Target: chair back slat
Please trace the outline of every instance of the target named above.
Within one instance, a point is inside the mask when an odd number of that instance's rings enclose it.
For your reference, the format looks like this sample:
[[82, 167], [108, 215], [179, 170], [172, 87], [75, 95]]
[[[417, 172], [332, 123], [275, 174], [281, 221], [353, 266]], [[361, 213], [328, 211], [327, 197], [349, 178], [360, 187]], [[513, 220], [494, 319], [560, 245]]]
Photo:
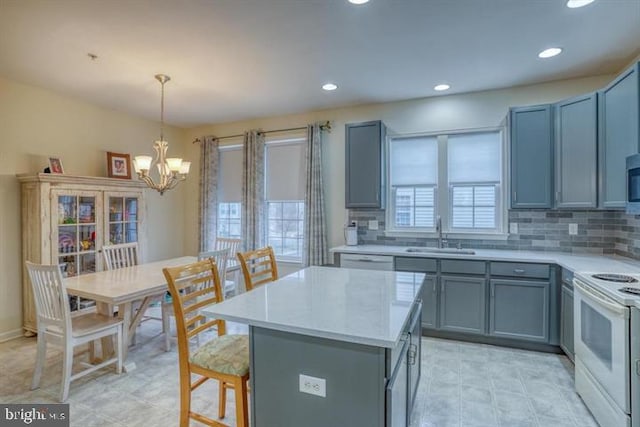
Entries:
[[243, 253], [237, 254], [242, 270], [247, 291], [251, 290], [256, 286], [269, 282], [277, 280], [278, 276], [277, 264], [273, 250], [269, 245], [267, 247]]
[[202, 260], [206, 259], [211, 258], [215, 261], [218, 272], [222, 281], [226, 276], [227, 266], [228, 266], [231, 256], [236, 252], [232, 252], [231, 248], [227, 247], [226, 248], [222, 248], [211, 251], [200, 252], [198, 255], [198, 260]]
[[43, 325], [50, 325], [59, 327], [63, 331], [70, 331], [70, 310], [68, 296], [66, 289], [63, 284], [62, 274], [58, 265], [39, 265], [27, 261], [26, 265], [32, 287], [35, 302], [37, 318]]
[[227, 264], [227, 268], [232, 268], [237, 266], [238, 262], [234, 255], [241, 250], [242, 239], [217, 237], [215, 243], [215, 250], [229, 249], [229, 255]]
[[215, 319], [191, 328], [200, 320], [204, 320], [204, 316], [199, 314], [198, 310], [207, 305], [211, 305], [222, 301], [222, 294], [220, 282], [220, 278], [216, 264], [211, 257], [191, 264], [177, 267], [163, 269], [163, 273], [167, 281], [172, 300], [175, 316], [178, 342], [179, 360], [182, 370], [187, 368], [181, 365], [189, 360], [189, 339], [194, 336], [213, 326], [217, 326], [218, 335], [224, 335], [226, 331], [225, 322], [221, 319]]
[[102, 251], [106, 270], [110, 270], [133, 266], [139, 264], [138, 253], [138, 242], [131, 242], [133, 243], [128, 243], [113, 245], [107, 245], [103, 246]]

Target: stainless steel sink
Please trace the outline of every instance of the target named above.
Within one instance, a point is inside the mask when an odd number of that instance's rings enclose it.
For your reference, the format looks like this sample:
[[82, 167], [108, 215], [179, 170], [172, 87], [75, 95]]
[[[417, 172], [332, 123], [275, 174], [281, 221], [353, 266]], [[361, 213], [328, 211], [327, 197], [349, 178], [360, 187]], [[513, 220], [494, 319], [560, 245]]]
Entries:
[[413, 253], [433, 253], [456, 254], [463, 254], [474, 255], [476, 251], [469, 249], [443, 248], [417, 248], [411, 247], [406, 249], [406, 252]]

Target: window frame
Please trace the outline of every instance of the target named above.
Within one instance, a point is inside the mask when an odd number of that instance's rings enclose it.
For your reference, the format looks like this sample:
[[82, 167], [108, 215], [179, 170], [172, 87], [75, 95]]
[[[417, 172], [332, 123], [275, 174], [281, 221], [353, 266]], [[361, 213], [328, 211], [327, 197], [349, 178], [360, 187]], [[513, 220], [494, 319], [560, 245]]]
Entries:
[[[298, 242], [299, 256], [288, 256], [277, 252], [274, 246], [274, 253], [277, 260], [288, 262], [302, 262], [302, 260], [304, 249], [304, 224], [305, 218], [304, 209], [306, 209], [305, 200], [265, 200], [265, 214], [265, 234], [266, 232], [265, 240], [268, 246], [270, 243], [270, 221], [277, 221], [281, 222], [290, 221], [296, 221], [303, 226], [302, 227], [303, 232], [300, 236], [295, 238]], [[269, 212], [270, 212], [269, 205], [271, 203], [277, 203], [281, 205], [285, 203], [289, 203], [302, 204], [303, 212], [301, 217], [298, 215], [296, 219], [286, 219], [282, 217], [274, 219], [270, 219]], [[283, 229], [279, 238], [282, 240], [282, 246], [284, 249], [284, 239], [289, 239], [293, 240], [294, 238], [286, 237]], [[283, 211], [283, 206], [281, 206], [281, 211]], [[298, 207], [298, 214], [300, 211], [299, 206]]]
[[[387, 153], [391, 153], [391, 142], [395, 139], [415, 137], [437, 137], [437, 182], [435, 186], [435, 218], [441, 217], [442, 233], [454, 238], [481, 239], [504, 239], [508, 235], [506, 230], [508, 214], [507, 210], [507, 176], [509, 164], [508, 147], [508, 132], [506, 132], [506, 126], [503, 122], [502, 126], [422, 133], [400, 134], [388, 134], [386, 140]], [[491, 184], [496, 184], [496, 227], [492, 229], [480, 228], [452, 228], [452, 186], [464, 185], [461, 183], [449, 184], [448, 175], [448, 161], [447, 144], [449, 136], [463, 134], [474, 134], [476, 133], [498, 133], [501, 145], [501, 165], [500, 182], [493, 181], [489, 182], [463, 183], [476, 185]], [[395, 227], [395, 191], [391, 184], [391, 178], [390, 155], [386, 158], [387, 164], [385, 182], [390, 190], [391, 196], [387, 198], [385, 220], [387, 225], [385, 235], [400, 237], [405, 236], [437, 237], [436, 228]]]
[[[435, 231], [438, 208], [438, 189], [437, 184], [424, 184], [422, 185], [411, 185], [389, 186], [390, 190], [390, 198], [388, 210], [389, 216], [387, 220], [387, 224], [390, 224], [392, 229], [401, 232], [411, 232], [416, 231], [431, 232]], [[394, 225], [396, 224], [395, 220], [397, 212], [397, 207], [395, 203], [397, 188], [413, 188], [414, 190], [418, 188], [433, 188], [434, 194], [433, 208], [434, 210], [434, 223], [433, 227], [401, 227]], [[415, 210], [416, 207], [415, 203], [411, 207]]]
[[[460, 182], [452, 184], [449, 184], [449, 215], [450, 223], [448, 230], [453, 233], [498, 233], [500, 229], [501, 199], [501, 183], [496, 181], [479, 181], [477, 182]], [[454, 187], [480, 187], [482, 186], [493, 186], [495, 193], [495, 204], [494, 209], [496, 222], [494, 228], [462, 227], [453, 227], [453, 211], [454, 207], [453, 192]], [[471, 206], [475, 211], [475, 204]]]
[[[216, 229], [216, 236], [220, 237], [229, 238], [242, 238], [242, 202], [217, 202]], [[234, 235], [228, 234], [224, 235], [220, 233], [220, 224], [226, 222], [230, 231], [231, 229], [230, 225], [232, 220], [239, 220], [240, 224], [240, 235]], [[231, 217], [232, 216], [221, 217], [220, 212], [222, 204], [227, 205], [238, 205], [239, 214], [239, 218]]]

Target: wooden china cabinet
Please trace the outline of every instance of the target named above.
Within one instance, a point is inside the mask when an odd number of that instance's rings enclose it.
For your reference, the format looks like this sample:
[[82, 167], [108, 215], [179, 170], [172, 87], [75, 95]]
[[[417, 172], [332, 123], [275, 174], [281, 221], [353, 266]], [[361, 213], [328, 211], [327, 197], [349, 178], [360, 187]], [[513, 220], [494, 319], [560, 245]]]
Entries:
[[[66, 277], [103, 270], [102, 249], [103, 245], [133, 242], [138, 242], [140, 255], [143, 260], [146, 241], [144, 183], [138, 181], [108, 178], [75, 176], [41, 173], [36, 175], [19, 175], [18, 179], [21, 184], [23, 295], [23, 327], [27, 336], [36, 332], [36, 315], [31, 286], [24, 261], [46, 264], [59, 263], [62, 273]], [[80, 310], [92, 306], [94, 302], [70, 296], [71, 310]]]

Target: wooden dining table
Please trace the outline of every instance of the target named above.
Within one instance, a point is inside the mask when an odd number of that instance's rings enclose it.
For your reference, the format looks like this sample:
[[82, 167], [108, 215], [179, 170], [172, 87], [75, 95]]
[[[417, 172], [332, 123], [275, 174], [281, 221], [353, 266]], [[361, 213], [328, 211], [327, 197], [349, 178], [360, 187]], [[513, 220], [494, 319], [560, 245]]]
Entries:
[[[95, 300], [98, 313], [113, 316], [112, 307], [118, 305], [118, 316], [123, 319], [124, 324], [123, 333], [123, 356], [125, 371], [135, 370], [135, 363], [127, 361], [128, 348], [134, 333], [150, 303], [163, 295], [168, 289], [167, 283], [162, 271], [164, 267], [175, 267], [198, 261], [195, 256], [184, 256], [129, 267], [86, 274], [65, 278], [64, 283], [68, 294], [87, 299]], [[111, 340], [105, 339], [102, 343], [103, 358], [113, 352], [113, 345]], [[140, 300], [140, 305], [136, 313], [132, 314], [132, 304]]]

